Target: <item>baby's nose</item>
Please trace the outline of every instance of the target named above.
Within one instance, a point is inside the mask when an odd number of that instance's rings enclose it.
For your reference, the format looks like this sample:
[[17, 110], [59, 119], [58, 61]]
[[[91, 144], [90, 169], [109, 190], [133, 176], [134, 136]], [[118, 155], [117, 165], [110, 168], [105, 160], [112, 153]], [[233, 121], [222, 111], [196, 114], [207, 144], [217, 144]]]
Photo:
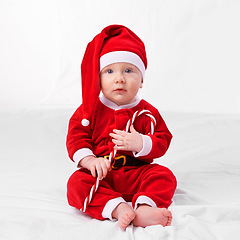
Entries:
[[125, 79], [123, 75], [121, 74], [119, 74], [116, 78], [116, 82], [119, 83], [124, 83], [125, 81]]

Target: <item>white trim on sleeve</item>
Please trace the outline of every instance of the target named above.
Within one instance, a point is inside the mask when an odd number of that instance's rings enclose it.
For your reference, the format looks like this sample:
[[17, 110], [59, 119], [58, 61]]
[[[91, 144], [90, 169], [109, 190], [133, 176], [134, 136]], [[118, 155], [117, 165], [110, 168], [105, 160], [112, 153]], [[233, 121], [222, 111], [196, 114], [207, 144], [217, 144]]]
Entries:
[[133, 152], [134, 157], [141, 157], [146, 156], [151, 152], [152, 148], [152, 140], [150, 136], [141, 134], [143, 141], [143, 147], [141, 151], [137, 153], [138, 152]]
[[74, 161], [76, 166], [77, 168], [79, 164], [82, 159], [87, 156], [95, 156], [91, 150], [87, 148], [83, 148], [78, 150], [74, 153], [73, 158]]

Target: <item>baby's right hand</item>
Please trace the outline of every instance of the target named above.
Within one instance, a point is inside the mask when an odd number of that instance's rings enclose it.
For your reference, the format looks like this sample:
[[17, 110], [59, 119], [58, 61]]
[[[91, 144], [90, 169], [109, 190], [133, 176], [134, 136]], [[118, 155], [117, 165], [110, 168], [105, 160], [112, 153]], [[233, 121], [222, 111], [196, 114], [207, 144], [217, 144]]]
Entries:
[[94, 178], [97, 177], [101, 180], [103, 178], [105, 178], [109, 170], [110, 172], [111, 170], [111, 166], [109, 160], [101, 157], [98, 158], [94, 156], [87, 156], [81, 160], [81, 166], [88, 169], [91, 173]]

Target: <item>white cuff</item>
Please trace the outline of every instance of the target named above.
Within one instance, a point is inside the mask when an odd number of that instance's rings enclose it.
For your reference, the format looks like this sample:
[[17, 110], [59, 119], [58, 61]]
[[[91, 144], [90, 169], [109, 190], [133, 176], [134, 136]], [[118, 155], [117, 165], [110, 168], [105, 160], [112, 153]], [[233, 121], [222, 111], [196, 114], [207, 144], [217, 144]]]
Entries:
[[133, 152], [134, 157], [137, 157], [135, 158], [140, 157], [147, 156], [150, 152], [152, 148], [152, 141], [151, 137], [147, 135], [143, 135], [141, 134], [143, 141], [143, 147], [141, 151], [137, 153], [138, 152]]
[[95, 156], [91, 150], [87, 148], [83, 148], [78, 150], [74, 153], [73, 158], [74, 161], [76, 166], [77, 168], [80, 162], [84, 157], [92, 155]]
[[146, 196], [142, 195], [143, 196], [139, 196], [136, 201], [135, 203], [134, 210], [135, 211], [138, 206], [138, 204], [146, 204], [152, 207], [157, 207], [156, 203], [150, 198]]
[[102, 216], [103, 218], [107, 218], [113, 221], [114, 219], [112, 217], [112, 213], [115, 208], [121, 203], [123, 202], [126, 203], [126, 201], [121, 197], [117, 197], [119, 198], [115, 198], [108, 201], [105, 206], [102, 212]]

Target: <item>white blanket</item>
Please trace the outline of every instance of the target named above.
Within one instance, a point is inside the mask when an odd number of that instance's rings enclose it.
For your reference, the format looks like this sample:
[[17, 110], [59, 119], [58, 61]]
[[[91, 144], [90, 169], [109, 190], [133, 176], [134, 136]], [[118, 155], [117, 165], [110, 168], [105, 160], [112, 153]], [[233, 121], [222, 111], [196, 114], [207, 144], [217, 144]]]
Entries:
[[175, 113], [168, 112], [162, 113], [163, 117], [174, 136], [170, 149], [164, 157], [155, 161], [166, 166], [174, 172], [178, 180], [178, 186], [170, 209], [173, 213], [174, 220], [171, 227], [153, 226], [142, 228], [129, 226], [126, 231], [120, 230], [116, 222], [107, 221], [99, 221], [85, 215], [67, 204], [66, 195], [66, 184], [69, 177], [75, 170], [75, 166], [68, 158], [65, 146], [65, 140], [68, 121], [74, 110], [73, 108], [63, 107], [54, 108], [44, 107], [34, 109], [8, 110], [3, 108], [0, 112], [0, 227], [0, 239], [34, 240], [38, 239], [43, 240], [106, 239], [116, 240], [143, 239], [189, 240], [200, 239], [235, 240], [240, 239], [240, 159], [239, 155], [240, 143], [240, 115], [214, 115]]

